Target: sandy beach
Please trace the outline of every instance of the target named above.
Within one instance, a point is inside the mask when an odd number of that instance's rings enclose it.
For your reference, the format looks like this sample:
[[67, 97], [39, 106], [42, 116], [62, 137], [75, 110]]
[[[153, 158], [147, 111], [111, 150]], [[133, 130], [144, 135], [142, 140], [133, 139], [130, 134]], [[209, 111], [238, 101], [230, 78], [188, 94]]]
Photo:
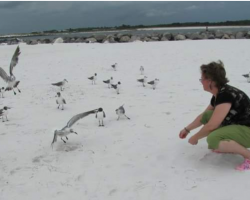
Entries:
[[[103, 200], [233, 200], [240, 198], [247, 199], [249, 195], [250, 180], [250, 171], [240, 172], [233, 169], [244, 160], [239, 155], [211, 153], [204, 138], [194, 147], [188, 143], [188, 138], [197, 131], [193, 131], [185, 140], [179, 139], [179, 132], [207, 107], [210, 102], [211, 94], [204, 92], [200, 81], [200, 65], [220, 60], [224, 62], [230, 84], [243, 90], [250, 96], [249, 84], [242, 75], [250, 72], [250, 40], [242, 40], [215, 40], [123, 43], [111, 44], [45, 44], [33, 45], [19, 44], [21, 51], [19, 62], [14, 71], [16, 78], [21, 81], [19, 87], [22, 93], [5, 92], [5, 98], [0, 98], [0, 108], [7, 106], [11, 107], [8, 117], [10, 121], [4, 122], [0, 118], [0, 200], [24, 199], [29, 200], [63, 200], [70, 199]], [[66, 144], [59, 138], [52, 150], [51, 145], [55, 129], [62, 129], [74, 115], [101, 107], [106, 112], [105, 127], [99, 127], [95, 115], [90, 115], [78, 121], [73, 127], [78, 134], [70, 134]], [[0, 53], [1, 67], [8, 73], [10, 61], [17, 45], [0, 45]], [[65, 90], [61, 92], [67, 103], [64, 110], [57, 109], [55, 94], [60, 90], [51, 84], [64, 79], [68, 80]], [[148, 84], [144, 87], [136, 80], [143, 77], [138, 69], [143, 65], [149, 82], [157, 77], [160, 81], [155, 90]], [[121, 90], [119, 95], [102, 82], [110, 78], [114, 78], [114, 83], [121, 82]], [[127, 114], [131, 119], [121, 118], [118, 122], [115, 110], [123, 104]], [[87, 79], [97, 73], [96, 86]], [[119, 64], [115, 72], [110, 65], [115, 63]], [[7, 85], [0, 78], [0, 87]]]

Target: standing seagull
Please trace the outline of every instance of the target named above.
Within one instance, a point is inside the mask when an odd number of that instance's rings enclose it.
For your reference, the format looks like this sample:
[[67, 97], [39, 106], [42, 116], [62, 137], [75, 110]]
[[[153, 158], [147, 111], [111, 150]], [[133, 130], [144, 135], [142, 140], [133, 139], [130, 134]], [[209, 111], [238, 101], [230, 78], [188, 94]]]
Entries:
[[58, 110], [61, 104], [62, 106], [62, 110], [64, 110], [64, 104], [66, 104], [66, 102], [64, 98], [62, 97], [60, 92], [58, 92], [56, 97], [57, 97], [56, 103], [60, 105], [58, 105]]
[[88, 77], [89, 80], [92, 80], [92, 85], [97, 83], [95, 82], [97, 78], [97, 73], [95, 73], [94, 76]]
[[53, 140], [51, 144], [51, 145], [53, 149], [53, 144], [57, 141], [57, 137], [60, 136], [62, 141], [65, 143], [67, 142], [61, 137], [66, 137], [67, 141], [68, 140], [67, 135], [71, 134], [69, 133], [73, 133], [77, 134], [71, 127], [79, 120], [89, 115], [90, 114], [94, 114], [98, 111], [97, 110], [96, 108], [95, 110], [93, 110], [86, 112], [78, 114], [74, 116], [70, 119], [65, 127], [60, 130], [55, 130], [54, 132], [54, 136]]
[[112, 88], [114, 88], [116, 90], [117, 94], [121, 94], [118, 92], [120, 92], [121, 84], [121, 82], [116, 83], [118, 84], [111, 84]]
[[16, 91], [15, 93], [14, 88], [17, 88], [19, 92], [21, 93], [21, 92], [18, 88], [19, 87], [17, 87], [20, 82], [21, 81], [17, 81], [15, 75], [14, 77], [13, 71], [14, 67], [18, 64], [19, 56], [21, 54], [19, 46], [18, 46], [15, 51], [13, 56], [11, 60], [9, 72], [10, 72], [10, 76], [8, 76], [6, 72], [0, 67], [0, 75], [4, 81], [8, 84], [5, 90], [6, 91], [14, 90], [13, 91], [16, 96]]
[[4, 122], [4, 116], [7, 122], [8, 120], [7, 116], [8, 114], [8, 109], [10, 109], [10, 107], [4, 106], [3, 109], [0, 109], [0, 117], [2, 117], [2, 122]]
[[111, 77], [111, 78], [105, 81], [106, 80], [102, 81], [107, 84], [108, 84], [108, 88], [112, 87], [111, 86], [112, 83], [113, 85], [113, 77]]
[[148, 84], [152, 85], [154, 90], [155, 90], [157, 83], [158, 85], [159, 79], [156, 78], [155, 80], [148, 82]]
[[145, 74], [144, 73], [144, 67], [142, 65], [140, 68], [141, 75]]
[[119, 120], [121, 116], [125, 116], [126, 118], [130, 120], [130, 118], [125, 115], [125, 110], [123, 106], [125, 105], [123, 105], [121, 106], [117, 109], [115, 110], [117, 115], [118, 115], [118, 119], [116, 120]]
[[115, 72], [117, 69], [117, 63], [114, 64], [110, 66], [114, 69]]
[[140, 79], [137, 79], [137, 81], [142, 83], [143, 87], [145, 87], [145, 83], [147, 82], [147, 77], [145, 75], [144, 78]]
[[249, 74], [244, 74], [241, 76], [245, 76], [243, 77], [247, 78], [247, 82], [250, 83], [250, 71]]
[[65, 79], [63, 81], [55, 83], [52, 83], [52, 85], [60, 87], [61, 91], [65, 90], [64, 89], [64, 84], [65, 86], [66, 82], [69, 82]]
[[96, 118], [97, 118], [99, 122], [99, 126], [104, 126], [103, 120], [106, 116], [105, 113], [102, 108], [99, 108], [96, 113]]
[[4, 98], [4, 96], [5, 88], [3, 87], [1, 88], [0, 89], [0, 97]]

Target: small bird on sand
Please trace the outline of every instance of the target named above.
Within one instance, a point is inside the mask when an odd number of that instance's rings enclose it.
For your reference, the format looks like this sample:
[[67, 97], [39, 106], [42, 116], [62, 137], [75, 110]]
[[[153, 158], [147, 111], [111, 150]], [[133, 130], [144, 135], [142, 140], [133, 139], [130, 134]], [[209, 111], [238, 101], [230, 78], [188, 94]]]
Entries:
[[144, 67], [142, 65], [140, 68], [141, 75], [145, 74], [144, 73]]
[[115, 72], [117, 69], [118, 64], [116, 63], [110, 66], [114, 69]]
[[5, 116], [5, 120], [8, 121], [9, 121], [7, 117], [8, 113], [8, 111], [10, 108], [11, 107], [4, 106], [3, 109], [0, 109], [0, 117], [2, 117], [2, 122], [5, 122], [4, 119]]
[[4, 98], [5, 88], [3, 87], [1, 88], [0, 89], [0, 98]]
[[100, 126], [104, 126], [104, 124], [103, 120], [106, 116], [106, 115], [102, 108], [99, 108], [96, 113], [96, 118], [98, 119], [99, 125]]
[[119, 93], [120, 95], [121, 84], [120, 80], [117, 84], [111, 84], [111, 87], [115, 89], [118, 95]]
[[69, 82], [65, 79], [63, 81], [55, 83], [52, 83], [52, 85], [60, 87], [60, 90], [63, 91], [64, 89], [64, 84], [65, 86], [66, 82]]
[[143, 76], [145, 77], [141, 79], [137, 79], [137, 81], [142, 83], [143, 87], [145, 87], [145, 83], [147, 82], [147, 76]]
[[244, 74], [241, 76], [245, 76], [243, 77], [247, 78], [247, 82], [250, 83], [250, 71], [248, 74]]
[[66, 100], [62, 97], [60, 92], [57, 92], [56, 98], [57, 97], [56, 103], [58, 104], [58, 110], [61, 105], [62, 108], [60, 109], [64, 110], [64, 104], [66, 104]]
[[158, 86], [159, 81], [160, 80], [156, 78], [155, 80], [148, 82], [148, 84], [152, 85], [152, 86], [155, 91], [157, 84]]
[[108, 88], [112, 87], [111, 86], [112, 83], [113, 85], [113, 77], [110, 78], [110, 79], [102, 81], [107, 84], [108, 84]]
[[96, 84], [97, 77], [97, 73], [95, 73], [94, 76], [88, 77], [88, 79], [92, 81], [92, 85], [95, 84]]

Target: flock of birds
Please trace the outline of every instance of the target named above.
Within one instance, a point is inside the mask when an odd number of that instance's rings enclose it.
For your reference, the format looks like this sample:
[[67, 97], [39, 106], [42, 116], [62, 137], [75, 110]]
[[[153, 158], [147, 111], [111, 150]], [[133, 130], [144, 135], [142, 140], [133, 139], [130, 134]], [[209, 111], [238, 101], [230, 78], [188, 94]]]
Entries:
[[[77, 134], [72, 127], [77, 121], [91, 114], [95, 114], [95, 116], [98, 120], [100, 126], [104, 126], [104, 119], [106, 115], [103, 108], [96, 109], [81, 113], [74, 116], [68, 121], [67, 125], [60, 130], [55, 130], [53, 140], [51, 145], [53, 149], [53, 144], [57, 141], [57, 137], [61, 137], [61, 140], [66, 144], [66, 140], [62, 138], [64, 137], [68, 140], [67, 135], [73, 133]], [[22, 92], [18, 87], [20, 81], [16, 80], [16, 78], [13, 73], [13, 70], [18, 63], [21, 52], [18, 45], [11, 60], [9, 70], [9, 76], [5, 71], [5, 70], [0, 67], [0, 76], [7, 84], [7, 88], [1, 87], [0, 90], [0, 97], [4, 99], [4, 93], [7, 91], [13, 91], [16, 96], [16, 89], [20, 93]], [[66, 100], [63, 98], [61, 93], [64, 90], [65, 84], [69, 82], [65, 79], [64, 80], [56, 83], [52, 83], [53, 86], [59, 87], [61, 92], [58, 92], [56, 96], [57, 97], [56, 102], [58, 105], [58, 109], [64, 110], [64, 105], [66, 104]], [[110, 79], [102, 81], [106, 84], [108, 84], [108, 88], [112, 88], [115, 89], [117, 94], [121, 94], [120, 93], [121, 82], [119, 80], [116, 85], [113, 82], [113, 76]], [[156, 85], [157, 85], [160, 79], [156, 79], [147, 83], [147, 77], [145, 76], [141, 79], [136, 80], [142, 84], [144, 88], [146, 83], [152, 85], [153, 89], [156, 89]], [[8, 115], [9, 111], [8, 110], [12, 107], [4, 106], [0, 111], [0, 117], [2, 117], [2, 122], [8, 121]], [[122, 117], [125, 117], [130, 120], [130, 119], [125, 113], [124, 104], [115, 110], [118, 116], [117, 121]], [[93, 74], [95, 75], [87, 78], [92, 81], [93, 86], [96, 84], [97, 77], [97, 73]], [[114, 71], [117, 71], [118, 64], [116, 63], [113, 65], [111, 65]], [[140, 68], [141, 75], [144, 75], [144, 68], [142, 65]]]
[[[93, 110], [81, 113], [74, 116], [68, 121], [67, 125], [60, 130], [54, 130], [54, 136], [53, 140], [51, 144], [52, 146], [57, 140], [58, 135], [65, 144], [67, 142], [62, 138], [64, 137], [68, 140], [67, 136], [71, 133], [77, 134], [72, 127], [77, 121], [91, 114], [95, 114], [95, 116], [99, 122], [99, 126], [104, 126], [104, 122], [103, 119], [107, 116], [102, 108], [98, 108]], [[0, 86], [0, 98], [4, 98], [4, 93], [7, 91], [12, 91], [16, 96], [16, 89], [20, 93], [22, 92], [18, 87], [20, 81], [16, 80], [16, 78], [13, 73], [14, 69], [18, 63], [21, 52], [18, 45], [11, 60], [9, 68], [9, 76], [5, 70], [0, 67], [0, 76], [7, 84], [6, 88]], [[116, 85], [113, 82], [113, 76], [110, 79], [102, 81], [106, 84], [108, 84], [108, 88], [112, 88], [116, 90], [117, 94], [120, 94], [121, 83], [119, 80]], [[155, 91], [155, 89], [159, 82], [159, 78], [148, 82], [147, 79], [147, 75], [142, 78], [136, 80], [141, 83], [144, 88], [146, 84], [150, 84]], [[64, 110], [64, 105], [66, 104], [66, 100], [62, 96], [61, 92], [57, 92], [56, 98], [57, 96], [56, 102], [58, 105], [58, 109]], [[8, 121], [8, 114], [11, 107], [5, 106], [0, 110], [0, 117], [2, 118], [2, 122]], [[126, 117], [127, 119], [131, 119], [125, 114], [124, 104], [115, 110], [118, 116], [117, 121], [122, 117]], [[63, 92], [65, 84], [69, 82], [65, 78], [64, 80], [56, 83], [52, 83], [53, 86], [59, 87]], [[97, 77], [97, 73], [93, 74], [95, 75], [87, 78], [92, 81], [93, 86], [96, 84]], [[247, 74], [243, 74], [244, 77], [247, 78], [247, 81], [250, 82], [250, 72]], [[117, 71], [118, 64], [116, 63], [110, 66], [115, 70], [113, 71]], [[144, 70], [145, 72], [143, 65], [140, 68], [141, 75], [144, 75]]]

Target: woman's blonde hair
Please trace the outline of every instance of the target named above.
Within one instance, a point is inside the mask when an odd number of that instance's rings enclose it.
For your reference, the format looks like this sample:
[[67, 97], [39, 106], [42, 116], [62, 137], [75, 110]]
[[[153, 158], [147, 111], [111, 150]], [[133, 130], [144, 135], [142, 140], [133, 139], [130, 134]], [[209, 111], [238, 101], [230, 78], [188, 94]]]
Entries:
[[201, 67], [200, 67], [202, 75], [207, 79], [209, 79], [215, 82], [217, 88], [221, 88], [223, 86], [227, 83], [229, 82], [229, 81], [226, 76], [226, 73], [223, 62], [219, 60], [218, 62], [212, 62], [208, 64], [204, 65], [206, 64], [201, 65]]

